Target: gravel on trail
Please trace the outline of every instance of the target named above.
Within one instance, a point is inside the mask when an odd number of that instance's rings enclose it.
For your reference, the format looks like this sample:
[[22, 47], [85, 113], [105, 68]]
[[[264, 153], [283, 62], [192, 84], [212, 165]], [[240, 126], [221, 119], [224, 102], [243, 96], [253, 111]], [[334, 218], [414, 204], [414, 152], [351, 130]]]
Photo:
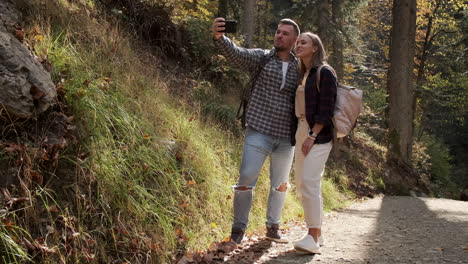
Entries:
[[[282, 244], [271, 242], [262, 238], [250, 238], [239, 247], [226, 255], [221, 259], [210, 256], [202, 262], [207, 263], [249, 263], [282, 264], [329, 263], [374, 263], [378, 264], [409, 263], [417, 264], [460, 263], [468, 263], [468, 202], [444, 199], [409, 197], [383, 196], [356, 203], [349, 207], [340, 211], [328, 213], [324, 216], [323, 232], [325, 243], [321, 250], [322, 254], [307, 254], [295, 251], [291, 242], [287, 244]], [[291, 241], [299, 240], [305, 233], [306, 228], [302, 223], [298, 222], [284, 226], [283, 234]]]

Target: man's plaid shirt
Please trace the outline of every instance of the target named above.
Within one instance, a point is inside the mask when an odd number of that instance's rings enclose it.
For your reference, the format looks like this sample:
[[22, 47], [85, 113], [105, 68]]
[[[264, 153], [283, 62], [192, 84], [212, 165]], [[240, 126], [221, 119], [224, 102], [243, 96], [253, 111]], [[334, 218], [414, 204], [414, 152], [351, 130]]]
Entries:
[[284, 88], [280, 89], [282, 81], [282, 62], [276, 55], [274, 49], [270, 50], [256, 49], [247, 49], [237, 46], [228, 38], [224, 36], [218, 40], [214, 40], [215, 44], [226, 58], [230, 62], [236, 66], [252, 73], [257, 71], [261, 64], [265, 56], [271, 56], [258, 77], [255, 86], [254, 90], [250, 97], [249, 103], [247, 107], [246, 120], [247, 125], [262, 133], [273, 136], [285, 138], [291, 138], [291, 131], [290, 127], [294, 117], [294, 103], [295, 93], [298, 83], [297, 60], [292, 52], [287, 71]]

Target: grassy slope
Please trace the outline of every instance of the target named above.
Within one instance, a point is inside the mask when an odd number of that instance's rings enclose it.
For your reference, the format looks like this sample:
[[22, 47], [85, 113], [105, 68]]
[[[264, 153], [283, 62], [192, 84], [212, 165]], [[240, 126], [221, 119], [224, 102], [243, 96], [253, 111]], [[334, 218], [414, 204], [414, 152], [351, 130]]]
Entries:
[[[55, 247], [56, 252], [39, 258], [46, 262], [54, 262], [61, 258], [79, 262], [97, 260], [108, 263], [112, 260], [128, 261], [132, 263], [157, 262], [172, 259], [188, 250], [201, 250], [207, 248], [211, 242], [221, 240], [228, 236], [231, 221], [232, 195], [231, 185], [235, 184], [241, 153], [242, 140], [228, 133], [213, 122], [202, 122], [199, 109], [187, 105], [170, 96], [157, 68], [158, 60], [149, 52], [136, 48], [135, 41], [115, 25], [96, 15], [93, 5], [71, 4], [67, 1], [52, 1], [46, 1], [46, 6], [36, 5], [27, 7], [36, 15], [30, 19], [27, 36], [40, 58], [48, 58], [54, 66], [53, 76], [55, 82], [63, 86], [66, 102], [78, 125], [79, 144], [68, 151], [73, 169], [68, 172], [75, 175], [73, 198], [50, 194], [56, 201], [58, 214], [49, 213], [49, 219], [43, 224], [53, 226], [59, 216], [76, 217], [80, 231], [73, 255], [69, 253], [60, 238], [47, 240], [49, 247]], [[339, 192], [333, 180], [346, 190], [349, 183], [345, 176], [349, 168], [339, 163], [332, 165], [324, 184], [324, 197], [326, 210], [341, 207], [346, 196]], [[251, 229], [263, 228], [266, 196], [268, 191], [267, 169], [265, 165], [256, 190], [256, 196], [251, 216]], [[283, 216], [284, 221], [295, 219], [302, 212], [293, 192], [289, 192]], [[35, 199], [41, 200], [48, 209], [53, 199], [42, 199], [40, 194]], [[71, 208], [66, 206], [68, 200], [73, 200]], [[46, 236], [39, 232], [38, 236]]]

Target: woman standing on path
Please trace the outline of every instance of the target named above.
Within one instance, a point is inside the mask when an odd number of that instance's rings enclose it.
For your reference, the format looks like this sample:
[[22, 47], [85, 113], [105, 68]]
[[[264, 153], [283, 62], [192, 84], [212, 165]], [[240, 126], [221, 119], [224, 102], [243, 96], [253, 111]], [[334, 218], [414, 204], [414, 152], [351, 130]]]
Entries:
[[[323, 205], [321, 189], [321, 181], [327, 159], [332, 148], [333, 130], [332, 118], [336, 100], [337, 84], [335, 72], [326, 62], [326, 53], [319, 37], [315, 34], [307, 32], [300, 35], [295, 48], [296, 54], [299, 59], [299, 72], [301, 83], [296, 92], [295, 114], [298, 120], [295, 138], [296, 142], [295, 155], [295, 165], [296, 185], [304, 210], [305, 221], [309, 232], [300, 240], [294, 243], [294, 249], [314, 253], [320, 253], [321, 231]], [[317, 70], [320, 70], [319, 86], [317, 84]]]

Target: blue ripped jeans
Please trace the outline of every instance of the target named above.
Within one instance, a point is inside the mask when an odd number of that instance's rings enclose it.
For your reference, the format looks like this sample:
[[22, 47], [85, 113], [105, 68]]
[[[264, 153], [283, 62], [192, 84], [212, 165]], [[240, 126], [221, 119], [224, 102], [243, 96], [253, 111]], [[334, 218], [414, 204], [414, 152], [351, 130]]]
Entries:
[[245, 134], [242, 160], [238, 184], [234, 188], [235, 192], [234, 199], [234, 211], [233, 230], [244, 230], [248, 227], [249, 213], [252, 205], [253, 193], [261, 169], [267, 157], [270, 156], [270, 187], [266, 217], [266, 225], [269, 226], [280, 223], [280, 218], [286, 195], [286, 192], [277, 190], [283, 183], [289, 186], [288, 182], [290, 170], [294, 154], [294, 148], [291, 144], [289, 138], [283, 138], [266, 135], [248, 127]]

